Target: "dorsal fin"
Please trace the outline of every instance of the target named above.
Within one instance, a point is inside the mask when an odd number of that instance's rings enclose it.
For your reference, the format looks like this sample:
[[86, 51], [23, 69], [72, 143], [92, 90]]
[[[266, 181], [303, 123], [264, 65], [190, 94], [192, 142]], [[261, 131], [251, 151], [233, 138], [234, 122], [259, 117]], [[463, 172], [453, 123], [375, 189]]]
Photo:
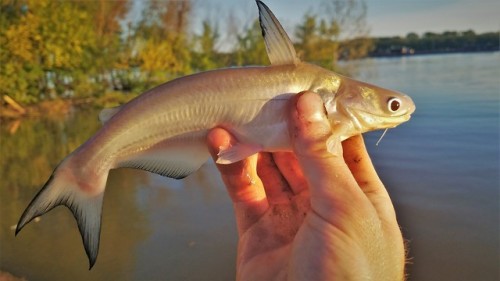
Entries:
[[107, 121], [119, 111], [120, 111], [121, 107], [122, 106], [117, 106], [119, 107], [107, 108], [103, 109], [99, 114], [99, 119], [102, 124], [106, 123]]
[[262, 1], [256, 0], [259, 11], [259, 19], [263, 37], [264, 37], [267, 53], [272, 65], [296, 64], [299, 62], [293, 44], [285, 31], [277, 19], [271, 11]]

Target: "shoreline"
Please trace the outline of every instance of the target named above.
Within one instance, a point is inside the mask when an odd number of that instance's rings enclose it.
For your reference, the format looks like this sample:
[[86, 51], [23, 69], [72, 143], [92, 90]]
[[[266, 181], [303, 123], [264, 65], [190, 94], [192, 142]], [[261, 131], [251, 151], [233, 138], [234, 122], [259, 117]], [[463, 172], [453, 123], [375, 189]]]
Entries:
[[114, 107], [125, 103], [138, 95], [122, 92], [109, 92], [100, 97], [78, 98], [71, 98], [47, 100], [32, 104], [24, 105], [18, 103], [8, 96], [4, 95], [0, 103], [0, 121], [19, 120], [25, 118], [37, 118], [43, 116], [62, 116], [66, 115], [71, 111], [75, 109], [102, 108]]
[[486, 53], [490, 53], [499, 52], [500, 50], [500, 49], [486, 49], [484, 50], [460, 50], [438, 51], [416, 51], [415, 49], [414, 53], [374, 53], [367, 56], [366, 58], [377, 58], [398, 57], [406, 57], [419, 56], [436, 55], [459, 54], [463, 54]]
[[34, 104], [17, 107], [8, 104], [4, 104], [0, 105], [0, 120], [13, 120], [51, 115], [65, 115], [70, 112], [72, 108], [83, 106], [91, 106], [91, 101], [84, 101], [69, 99], [56, 99], [54, 100], [44, 101]]

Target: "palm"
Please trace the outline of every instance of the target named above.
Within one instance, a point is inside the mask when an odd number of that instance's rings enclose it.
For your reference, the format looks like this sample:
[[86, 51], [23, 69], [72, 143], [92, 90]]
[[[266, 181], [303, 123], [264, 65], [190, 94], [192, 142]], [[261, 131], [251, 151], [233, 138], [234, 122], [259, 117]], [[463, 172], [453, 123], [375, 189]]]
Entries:
[[[356, 241], [356, 234], [360, 228], [369, 229], [367, 225], [361, 224], [357, 226], [352, 224], [353, 217], [345, 218], [341, 209], [337, 212], [324, 211], [320, 204], [311, 210], [311, 199], [308, 185], [297, 160], [293, 153], [260, 153], [254, 165], [255, 158], [248, 159], [247, 165], [256, 167], [257, 177], [252, 180], [253, 197], [239, 198], [243, 200], [235, 204], [239, 234], [238, 257], [238, 280], [284, 280], [302, 265], [313, 265], [309, 268], [317, 267], [334, 269], [341, 267], [351, 267], [355, 261], [339, 257], [339, 252], [354, 252], [363, 247], [362, 242]], [[369, 217], [373, 215], [377, 216], [376, 211], [368, 200], [364, 200], [364, 204], [357, 205], [365, 208], [363, 215]], [[335, 202], [335, 198], [324, 192], [321, 197], [326, 198], [329, 205]], [[367, 230], [363, 231], [369, 236], [368, 241], [373, 241], [374, 234]], [[259, 199], [262, 195], [259, 191], [265, 191], [265, 200]], [[370, 258], [361, 252], [357, 257]], [[374, 220], [368, 220], [371, 224]]]
[[270, 203], [268, 208], [260, 218], [252, 223], [248, 221], [248, 228], [241, 230], [238, 248], [238, 263], [239, 279], [244, 280], [248, 280], [257, 277], [254, 273], [259, 272], [259, 276], [254, 280], [272, 280], [281, 279], [280, 276], [285, 277], [288, 271], [288, 266], [297, 232], [303, 225], [304, 219], [310, 210], [309, 197], [307, 190], [295, 195], [294, 195], [286, 202], [274, 203]]
[[244, 275], [248, 270], [250, 275], [254, 277], [257, 268], [261, 276], [260, 280], [274, 279], [283, 269], [287, 262], [295, 236], [310, 209], [309, 196], [306, 182], [302, 175], [295, 156], [291, 153], [262, 153], [232, 165], [219, 166], [224, 172], [223, 178], [226, 183], [230, 195], [234, 203], [239, 236], [238, 257], [238, 269], [241, 279], [245, 280]]

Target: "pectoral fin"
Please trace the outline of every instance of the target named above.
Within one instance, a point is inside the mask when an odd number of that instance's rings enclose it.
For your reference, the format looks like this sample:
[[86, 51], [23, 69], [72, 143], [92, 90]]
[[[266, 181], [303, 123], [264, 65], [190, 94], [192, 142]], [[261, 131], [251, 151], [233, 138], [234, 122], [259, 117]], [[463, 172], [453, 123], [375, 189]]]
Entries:
[[200, 140], [189, 140], [178, 139], [174, 140], [167, 140], [151, 148], [130, 157], [119, 162], [118, 166], [144, 170], [164, 176], [177, 179], [181, 179], [189, 175], [197, 170], [206, 162], [209, 157], [209, 153], [205, 143]]
[[327, 148], [328, 152], [329, 152], [334, 155], [338, 155], [340, 150], [341, 142], [339, 137], [335, 135], [332, 135], [327, 139], [326, 144]]
[[238, 143], [238, 144], [232, 146], [226, 149], [221, 149], [218, 154], [218, 158], [216, 161], [217, 164], [231, 164], [242, 160], [258, 152], [262, 151], [262, 147], [258, 145]]
[[263, 2], [256, 0], [259, 11], [259, 19], [263, 37], [264, 37], [267, 53], [272, 65], [277, 65], [296, 64], [299, 62], [293, 44], [285, 31], [277, 19], [268, 7]]

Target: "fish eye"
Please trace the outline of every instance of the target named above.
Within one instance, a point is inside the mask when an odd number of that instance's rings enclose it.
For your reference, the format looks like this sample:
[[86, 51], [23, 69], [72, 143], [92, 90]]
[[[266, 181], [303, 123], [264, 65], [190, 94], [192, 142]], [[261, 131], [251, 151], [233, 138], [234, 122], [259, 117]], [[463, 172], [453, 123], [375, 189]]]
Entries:
[[391, 112], [397, 112], [401, 106], [402, 101], [398, 98], [392, 97], [394, 98], [390, 98], [387, 103], [388, 109]]

